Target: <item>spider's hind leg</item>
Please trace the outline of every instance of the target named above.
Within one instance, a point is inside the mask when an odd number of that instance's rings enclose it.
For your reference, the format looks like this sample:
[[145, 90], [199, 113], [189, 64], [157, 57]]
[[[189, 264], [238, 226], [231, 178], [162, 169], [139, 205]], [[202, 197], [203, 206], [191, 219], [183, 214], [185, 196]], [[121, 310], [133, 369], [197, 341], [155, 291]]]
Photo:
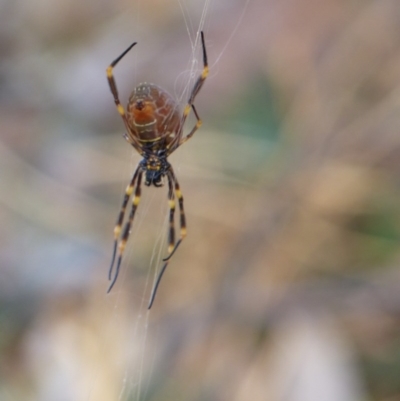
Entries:
[[[121, 211], [118, 219], [116, 227], [114, 230], [114, 235], [116, 236], [114, 248], [114, 252], [112, 262], [109, 273], [109, 280], [111, 280], [112, 273], [117, 249], [119, 250], [119, 254], [115, 273], [107, 292], [109, 293], [113, 287], [118, 277], [120, 267], [125, 247], [129, 237], [131, 228], [138, 205], [140, 201], [141, 193], [141, 183], [143, 172], [139, 165], [134, 174], [133, 178], [131, 182], [132, 186], [128, 186]], [[128, 221], [127, 220], [121, 239], [118, 245], [118, 238], [121, 228], [126, 206], [130, 195], [129, 192], [133, 191], [133, 186], [136, 179], [137, 175], [137, 181], [134, 196], [132, 200], [132, 206]]]
[[121, 231], [121, 229], [126, 210], [126, 207], [128, 203], [129, 199], [133, 192], [133, 188], [135, 184], [139, 169], [139, 165], [135, 170], [132, 177], [130, 182], [126, 189], [123, 201], [118, 217], [114, 230], [114, 242], [112, 259], [109, 271], [109, 280], [111, 280], [112, 273], [115, 261], [117, 250], [118, 245], [118, 241]]
[[[186, 219], [184, 211], [183, 197], [180, 188], [180, 186], [172, 169], [172, 167], [170, 171], [170, 176], [168, 176], [169, 182], [173, 181], [175, 188], [175, 193], [178, 200], [179, 207], [180, 213], [180, 238], [174, 246], [174, 242], [170, 241], [168, 251], [169, 255], [162, 261], [168, 261], [173, 255], [176, 251], [182, 241], [185, 237], [187, 233], [186, 224]], [[174, 206], [175, 208], [175, 201]]]
[[[168, 265], [169, 261], [186, 235], [186, 220], [184, 212], [183, 199], [179, 184], [177, 180], [171, 167], [169, 172], [167, 176], [168, 178], [169, 192], [168, 194], [170, 210], [169, 225], [169, 240], [168, 251], [169, 255], [165, 258], [163, 260], [165, 263], [160, 271], [153, 288], [150, 298], [148, 309], [152, 307], [157, 291], [159, 285], [162, 277]], [[175, 227], [174, 223], [175, 205], [175, 194], [178, 199], [179, 208], [180, 212], [180, 239], [175, 243]]]

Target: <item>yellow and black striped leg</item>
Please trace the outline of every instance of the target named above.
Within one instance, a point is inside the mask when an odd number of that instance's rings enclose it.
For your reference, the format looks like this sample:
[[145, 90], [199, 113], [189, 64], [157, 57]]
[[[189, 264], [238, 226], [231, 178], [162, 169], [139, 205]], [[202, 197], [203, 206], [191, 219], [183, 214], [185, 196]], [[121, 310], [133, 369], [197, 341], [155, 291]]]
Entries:
[[196, 116], [197, 122], [189, 134], [185, 137], [180, 139], [177, 146], [180, 146], [193, 136], [193, 134], [202, 126], [202, 122], [194, 106], [194, 102], [195, 98], [203, 85], [209, 73], [208, 63], [206, 50], [203, 31], [201, 35], [203, 54], [203, 70], [200, 76], [197, 80], [194, 86], [187, 105], [185, 108], [184, 113], [183, 120], [185, 121], [189, 113], [191, 108]]
[[[117, 108], [122, 107], [119, 100], [118, 92], [114, 78], [112, 73], [113, 69], [124, 56], [138, 43], [134, 42], [119, 56], [113, 61], [107, 69], [106, 71], [109, 84], [112, 93], [114, 97], [115, 105], [116, 103]], [[124, 115], [124, 112], [119, 114]]]
[[201, 127], [202, 123], [202, 122], [200, 118], [194, 105], [192, 103], [191, 107], [194, 113], [197, 120], [196, 124], [192, 129], [188, 135], [181, 139], [179, 143], [178, 144], [179, 147], [192, 137], [197, 130]]
[[175, 243], [175, 225], [174, 221], [175, 209], [175, 200], [173, 183], [172, 179], [168, 176], [168, 180], [169, 192], [168, 191], [169, 207], [170, 211], [169, 218], [169, 239], [168, 252], [169, 254], [173, 251]]
[[169, 251], [169, 255], [165, 258], [164, 257], [163, 261], [167, 262], [173, 255], [176, 251], [178, 247], [187, 234], [186, 221], [184, 210], [183, 196], [182, 195], [179, 184], [172, 169], [171, 168], [170, 174], [175, 186], [175, 192], [176, 196], [178, 199], [180, 214], [180, 238], [173, 248], [168, 250]]
[[[175, 239], [175, 222], [174, 224], [175, 206], [174, 182], [172, 177], [168, 174], [167, 176], [169, 189], [168, 196], [170, 212], [169, 219], [169, 238], [168, 253], [170, 254], [174, 251]], [[152, 307], [159, 284], [169, 262], [166, 262], [163, 266], [157, 278], [151, 294], [148, 309]]]
[[[179, 130], [174, 141], [169, 145], [169, 154], [171, 153], [178, 147], [184, 143], [193, 136], [193, 135], [202, 124], [202, 122], [193, 104], [196, 97], [204, 83], [209, 73], [209, 70], [207, 56], [204, 37], [204, 33], [201, 31], [201, 38], [203, 54], [203, 69], [201, 74], [198, 78], [193, 88], [191, 93], [187, 104], [184, 109]], [[196, 125], [186, 137], [182, 138], [182, 133], [185, 122], [189, 114], [191, 109], [192, 109], [197, 119]]]
[[[152, 291], [149, 302], [148, 309], [152, 307], [161, 279], [168, 265], [169, 261], [186, 235], [186, 220], [184, 212], [183, 199], [179, 184], [171, 167], [168, 176], [169, 190], [170, 212], [170, 221], [169, 242], [168, 251], [169, 255], [162, 260], [165, 262], [158, 276]], [[174, 196], [174, 192], [178, 199], [179, 206], [180, 212], [180, 238], [174, 246], [175, 236], [174, 219], [175, 205]], [[174, 191], [173, 190], [174, 185]]]
[[[118, 246], [119, 255], [117, 263], [114, 277], [111, 283], [107, 292], [109, 293], [113, 287], [117, 279], [125, 247], [129, 237], [131, 228], [134, 218], [136, 210], [140, 201], [141, 191], [141, 183], [143, 172], [140, 168], [138, 168], [137, 181], [135, 192], [132, 202], [132, 206], [128, 221], [125, 226], [124, 231]], [[111, 271], [110, 276], [111, 278]]]
[[194, 100], [201, 88], [204, 82], [207, 77], [209, 72], [207, 56], [203, 31], [201, 31], [201, 36], [203, 55], [203, 70], [200, 76], [196, 82], [193, 88], [191, 95], [189, 99], [188, 104], [191, 105], [193, 104]]
[[109, 280], [111, 280], [112, 272], [115, 260], [118, 242], [119, 237], [121, 232], [121, 229], [126, 210], [126, 207], [128, 203], [129, 199], [133, 192], [133, 187], [134, 187], [139, 170], [139, 165], [135, 171], [129, 184], [126, 189], [123, 201], [114, 230], [114, 243], [112, 259], [109, 271]]
[[140, 144], [132, 133], [127, 120], [124, 108], [120, 103], [119, 96], [116, 83], [113, 74], [113, 69], [117, 64], [136, 44], [135, 42], [129, 46], [123, 53], [112, 62], [106, 71], [107, 77], [111, 92], [113, 96], [118, 112], [121, 116], [123, 120], [127, 132], [125, 137], [128, 141], [139, 153], [139, 154], [143, 154]]

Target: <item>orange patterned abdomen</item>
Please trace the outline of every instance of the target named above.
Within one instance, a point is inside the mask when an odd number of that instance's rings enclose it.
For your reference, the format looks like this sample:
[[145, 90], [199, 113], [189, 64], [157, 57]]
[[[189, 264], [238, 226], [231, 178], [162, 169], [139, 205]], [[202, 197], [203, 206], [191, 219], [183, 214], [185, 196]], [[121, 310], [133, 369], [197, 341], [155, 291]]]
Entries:
[[129, 99], [127, 107], [127, 119], [132, 132], [140, 142], [147, 143], [152, 148], [157, 147], [162, 143], [164, 147], [174, 138], [178, 130], [180, 123], [180, 114], [176, 103], [172, 97], [165, 91], [161, 88], [153, 84], [146, 83], [142, 83], [134, 89]]

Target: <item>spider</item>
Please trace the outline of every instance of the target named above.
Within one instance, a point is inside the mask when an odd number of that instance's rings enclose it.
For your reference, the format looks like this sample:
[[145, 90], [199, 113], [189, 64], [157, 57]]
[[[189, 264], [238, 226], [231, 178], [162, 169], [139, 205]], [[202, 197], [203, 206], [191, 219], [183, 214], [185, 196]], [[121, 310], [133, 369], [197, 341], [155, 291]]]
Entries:
[[[124, 137], [142, 157], [136, 168], [126, 189], [122, 204], [114, 230], [114, 244], [111, 264], [108, 277], [111, 282], [107, 292], [109, 293], [117, 280], [123, 255], [130, 233], [135, 214], [140, 201], [142, 178], [146, 186], [162, 187], [165, 176], [168, 182], [169, 224], [168, 254], [163, 260], [164, 264], [155, 282], [150, 298], [148, 309], [152, 307], [159, 284], [171, 258], [187, 234], [182, 192], [172, 167], [168, 160], [169, 155], [191, 138], [202, 124], [201, 120], [193, 103], [209, 72], [203, 31], [201, 37], [203, 60], [203, 70], [194, 85], [182, 115], [179, 111], [178, 105], [166, 91], [156, 85], [149, 83], [141, 83], [131, 92], [126, 111], [120, 102], [117, 88], [113, 73], [113, 69], [117, 64], [137, 43], [133, 43], [118, 57], [110, 64], [106, 71], [108, 81], [118, 112], [122, 118], [126, 131]], [[175, 196], [178, 200], [180, 215], [180, 239], [175, 243], [175, 229], [174, 218], [176, 205]], [[183, 130], [187, 117], [192, 109], [197, 121], [195, 125], [187, 135], [183, 137]], [[131, 211], [122, 231], [122, 225], [129, 200], [133, 193]], [[114, 276], [112, 276], [118, 250], [118, 257]]]

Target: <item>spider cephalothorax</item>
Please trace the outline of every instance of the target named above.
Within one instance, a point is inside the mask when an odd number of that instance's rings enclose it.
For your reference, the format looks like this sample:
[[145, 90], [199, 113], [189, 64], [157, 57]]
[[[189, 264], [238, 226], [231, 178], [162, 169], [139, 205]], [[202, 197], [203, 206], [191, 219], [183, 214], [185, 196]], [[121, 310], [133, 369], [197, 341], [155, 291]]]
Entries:
[[145, 172], [145, 185], [148, 186], [154, 185], [155, 187], [159, 187], [163, 186], [163, 179], [168, 172], [171, 166], [167, 160], [165, 156], [164, 152], [157, 152], [157, 154], [145, 155], [144, 159], [140, 162], [140, 166], [142, 167]]
[[[107, 76], [117, 109], [123, 120], [126, 130], [125, 138], [143, 158], [139, 163], [126, 190], [122, 205], [114, 231], [114, 249], [109, 274], [109, 280], [112, 280], [108, 292], [112, 289], [117, 279], [124, 251], [130, 232], [136, 210], [140, 201], [142, 179], [145, 174], [145, 185], [159, 187], [163, 186], [163, 178], [166, 177], [168, 182], [168, 196], [170, 212], [169, 217], [169, 233], [168, 256], [163, 259], [164, 263], [153, 288], [148, 309], [152, 306], [159, 283], [170, 259], [186, 235], [186, 222], [183, 203], [183, 197], [177, 180], [172, 167], [167, 160], [170, 154], [192, 137], [196, 131], [201, 125], [201, 121], [194, 105], [195, 98], [208, 75], [208, 63], [203, 32], [201, 32], [201, 39], [203, 55], [203, 71], [195, 83], [186, 106], [181, 114], [174, 99], [164, 90], [156, 85], [149, 83], [142, 83], [133, 90], [128, 103], [126, 112], [120, 102], [117, 88], [113, 74], [113, 69], [116, 65], [129, 51], [137, 42], [128, 47], [118, 58], [113, 61], [107, 69]], [[174, 222], [175, 206], [175, 195], [178, 200], [180, 215], [180, 239], [175, 243], [175, 226]], [[187, 135], [183, 137], [183, 129], [186, 119], [192, 109], [197, 120], [196, 124]], [[128, 202], [133, 194], [132, 207], [123, 231], [122, 226]], [[118, 250], [118, 259], [114, 278], [112, 274]]]

